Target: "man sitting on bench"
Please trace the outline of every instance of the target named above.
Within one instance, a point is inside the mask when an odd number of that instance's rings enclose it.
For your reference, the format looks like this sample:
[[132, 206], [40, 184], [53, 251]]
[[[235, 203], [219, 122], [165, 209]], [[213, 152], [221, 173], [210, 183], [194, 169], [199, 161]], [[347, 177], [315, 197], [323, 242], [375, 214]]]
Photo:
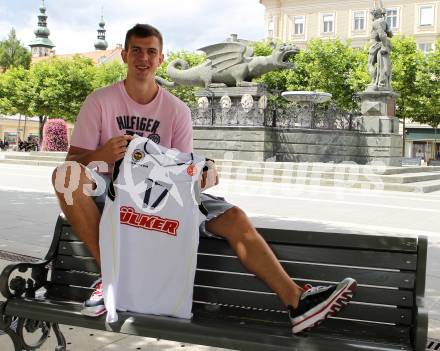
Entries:
[[[127, 32], [122, 57], [128, 68], [126, 79], [94, 92], [87, 97], [78, 116], [65, 164], [55, 169], [52, 179], [61, 208], [78, 236], [86, 245], [98, 264], [100, 264], [99, 239], [100, 213], [96, 204], [103, 201], [104, 195], [92, 198], [86, 188], [105, 194], [114, 162], [123, 158], [129, 141], [132, 137], [126, 134], [135, 133], [149, 138], [163, 146], [185, 152], [192, 152], [192, 123], [190, 109], [180, 100], [155, 83], [156, 70], [164, 60], [162, 35], [156, 28], [145, 24], [137, 24]], [[267, 244], [253, 226], [244, 211], [221, 198], [202, 193], [202, 202], [209, 214], [200, 232], [205, 235], [215, 235], [225, 238], [248, 271], [253, 273], [268, 285], [278, 296], [289, 313], [293, 334], [320, 324], [327, 317], [336, 313], [350, 301], [356, 289], [356, 281], [348, 277], [336, 285], [313, 287], [300, 287], [287, 274]], [[83, 314], [97, 316], [106, 312], [102, 296], [102, 283], [97, 281], [93, 295], [84, 304]], [[103, 160], [110, 168], [99, 174], [86, 165]], [[59, 187], [73, 183], [78, 185], [69, 198]], [[79, 170], [79, 180], [70, 181], [74, 167]], [[210, 171], [215, 172], [215, 165]], [[202, 186], [206, 177], [205, 173]]]

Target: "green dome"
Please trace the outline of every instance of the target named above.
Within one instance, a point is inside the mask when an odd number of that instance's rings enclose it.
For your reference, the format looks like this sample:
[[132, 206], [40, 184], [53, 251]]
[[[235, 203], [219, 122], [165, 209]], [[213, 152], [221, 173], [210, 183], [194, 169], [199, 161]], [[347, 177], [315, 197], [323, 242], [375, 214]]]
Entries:
[[36, 27], [38, 28], [34, 30], [34, 34], [38, 37], [48, 37], [50, 35], [50, 31], [47, 27], [43, 27], [39, 26], [40, 27]]
[[56, 47], [49, 38], [50, 32], [47, 26], [47, 22], [46, 8], [43, 0], [39, 9], [40, 13], [38, 16], [38, 26], [34, 31], [35, 37], [28, 46], [35, 47], [42, 47], [51, 48]]
[[108, 48], [108, 44], [106, 40], [102, 39], [97, 39], [94, 44], [95, 49], [98, 50], [106, 50]]

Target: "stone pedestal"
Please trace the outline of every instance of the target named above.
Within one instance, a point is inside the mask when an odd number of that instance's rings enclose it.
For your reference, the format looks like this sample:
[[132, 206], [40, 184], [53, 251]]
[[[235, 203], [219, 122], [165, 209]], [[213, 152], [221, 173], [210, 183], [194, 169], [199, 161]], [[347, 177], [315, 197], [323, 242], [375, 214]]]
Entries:
[[399, 96], [399, 94], [389, 91], [366, 91], [359, 94], [361, 101], [361, 111], [363, 119], [362, 125], [363, 131], [370, 133], [389, 134], [399, 134], [399, 120], [395, 117], [396, 107], [396, 101]]
[[263, 126], [265, 123], [265, 119], [267, 111], [268, 95], [267, 89], [261, 85], [256, 86], [242, 87], [214, 87], [199, 89], [195, 94], [198, 99], [198, 112], [197, 119], [205, 119], [212, 120], [214, 125], [258, 126]]

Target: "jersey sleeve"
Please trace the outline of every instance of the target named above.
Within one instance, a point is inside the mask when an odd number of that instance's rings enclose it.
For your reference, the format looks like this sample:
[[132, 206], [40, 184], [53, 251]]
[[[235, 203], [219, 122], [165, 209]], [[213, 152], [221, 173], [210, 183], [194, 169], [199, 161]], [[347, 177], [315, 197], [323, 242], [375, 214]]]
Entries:
[[182, 111], [182, 113], [178, 114], [174, 122], [173, 133], [171, 141], [171, 148], [177, 149], [181, 152], [190, 153], [193, 149], [193, 135], [191, 114], [191, 110], [186, 106]]
[[90, 150], [96, 150], [99, 144], [101, 133], [101, 120], [102, 110], [93, 93], [87, 97], [82, 106], [76, 120], [71, 140], [71, 145], [73, 146]]

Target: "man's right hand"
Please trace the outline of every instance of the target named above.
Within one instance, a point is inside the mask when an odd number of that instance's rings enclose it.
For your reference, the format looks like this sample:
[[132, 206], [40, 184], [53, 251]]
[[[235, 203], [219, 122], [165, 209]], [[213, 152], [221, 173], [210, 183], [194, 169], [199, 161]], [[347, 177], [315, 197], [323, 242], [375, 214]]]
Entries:
[[103, 160], [109, 163], [113, 163], [123, 158], [127, 149], [128, 142], [134, 138], [130, 135], [124, 135], [109, 139], [100, 149], [99, 152], [101, 155]]

